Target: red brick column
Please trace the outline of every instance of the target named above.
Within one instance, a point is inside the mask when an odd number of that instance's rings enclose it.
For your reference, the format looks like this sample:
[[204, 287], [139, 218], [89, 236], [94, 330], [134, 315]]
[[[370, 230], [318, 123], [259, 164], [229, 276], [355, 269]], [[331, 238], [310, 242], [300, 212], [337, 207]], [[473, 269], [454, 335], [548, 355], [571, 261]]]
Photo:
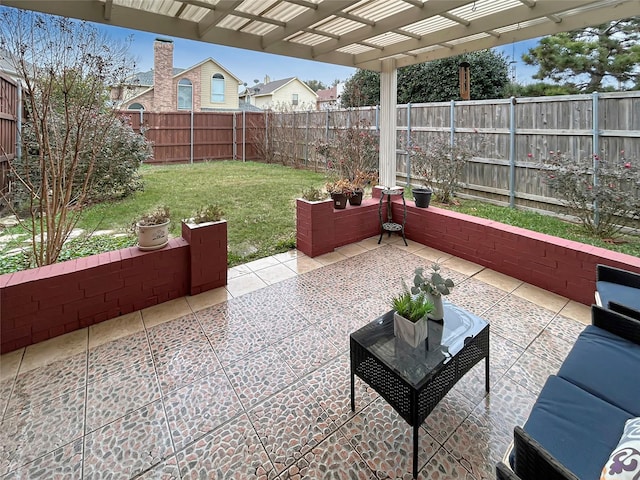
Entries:
[[182, 237], [189, 243], [190, 267], [190, 294], [192, 295], [223, 286], [227, 284], [227, 224], [226, 219], [218, 222], [207, 223], [199, 225], [193, 225], [182, 222]]
[[333, 201], [329, 200], [317, 202], [312, 202], [299, 198], [296, 202], [296, 207], [297, 249], [309, 256], [313, 257], [333, 251], [335, 247], [334, 222], [334, 214]]

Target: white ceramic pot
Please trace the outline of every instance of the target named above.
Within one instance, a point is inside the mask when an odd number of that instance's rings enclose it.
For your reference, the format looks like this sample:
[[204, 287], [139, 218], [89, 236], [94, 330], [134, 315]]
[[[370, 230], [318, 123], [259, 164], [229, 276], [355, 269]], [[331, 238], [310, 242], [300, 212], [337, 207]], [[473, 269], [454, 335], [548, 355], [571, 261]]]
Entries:
[[434, 309], [427, 315], [429, 319], [439, 321], [443, 321], [444, 312], [442, 295], [434, 295], [426, 292], [427, 299], [434, 305]]
[[396, 312], [394, 312], [394, 335], [415, 348], [420, 344], [425, 341], [428, 335], [428, 324], [427, 317], [424, 317], [415, 323], [401, 316]]
[[155, 225], [150, 225], [146, 226], [137, 224], [138, 236], [138, 248], [142, 250], [154, 250], [162, 248], [168, 244], [169, 234], [169, 225], [170, 221], [164, 222], [166, 223]]

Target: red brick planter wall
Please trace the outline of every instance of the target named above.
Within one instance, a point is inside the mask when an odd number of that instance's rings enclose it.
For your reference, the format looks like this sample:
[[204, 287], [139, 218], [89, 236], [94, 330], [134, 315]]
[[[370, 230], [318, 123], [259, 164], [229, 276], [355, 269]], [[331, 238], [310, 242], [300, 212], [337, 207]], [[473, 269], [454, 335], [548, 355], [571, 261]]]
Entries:
[[[0, 276], [0, 352], [3, 353], [128, 313], [192, 293], [198, 292], [226, 284], [227, 261], [226, 254], [226, 222], [222, 222], [218, 228], [203, 230], [190, 237], [194, 242], [191, 246], [186, 238], [171, 239], [167, 247], [154, 251], [144, 252], [134, 247], [78, 259], [43, 267]], [[224, 230], [224, 246], [218, 237]]]
[[297, 199], [296, 223], [297, 227], [297, 249], [309, 256], [313, 257], [332, 252], [335, 248], [362, 240], [378, 234], [380, 230], [377, 199], [365, 199], [360, 206], [348, 206], [343, 210], [337, 210], [333, 208], [333, 201], [311, 202], [301, 199]]
[[[492, 221], [433, 207], [422, 209], [408, 204], [406, 232], [407, 238], [479, 264], [505, 274], [587, 305], [594, 303], [596, 264], [601, 263], [640, 273], [640, 258], [548, 235], [542, 234]], [[394, 207], [394, 215], [399, 214], [401, 206], [396, 203]]]
[[[412, 201], [407, 200], [407, 218], [405, 235], [409, 239], [471, 261], [587, 305], [594, 303], [596, 264], [601, 263], [640, 273], [640, 259], [635, 257], [495, 222], [434, 207], [423, 209], [415, 207]], [[312, 257], [333, 251], [336, 247], [374, 236], [379, 235], [378, 198], [366, 200], [361, 207], [348, 207], [344, 210], [334, 210], [331, 201], [311, 203], [299, 199], [297, 205], [298, 249]], [[393, 218], [402, 218], [402, 203], [397, 198], [393, 203]], [[379, 196], [379, 192], [374, 189], [374, 196]]]

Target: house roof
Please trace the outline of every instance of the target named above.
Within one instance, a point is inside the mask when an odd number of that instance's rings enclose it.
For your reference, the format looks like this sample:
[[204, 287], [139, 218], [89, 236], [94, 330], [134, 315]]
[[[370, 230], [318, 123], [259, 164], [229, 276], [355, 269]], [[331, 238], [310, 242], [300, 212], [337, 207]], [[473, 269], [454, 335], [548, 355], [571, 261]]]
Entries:
[[[137, 85], [150, 87], [154, 85], [154, 70], [153, 69], [143, 72], [138, 72], [132, 75], [130, 82]], [[184, 71], [186, 69], [178, 68], [173, 67], [173, 76], [174, 76]]]
[[97, 0], [91, 1], [1, 0], [4, 5], [211, 43], [378, 71], [391, 66], [395, 68], [576, 29], [638, 15], [639, 0], [265, 0], [188, 0]]
[[298, 81], [313, 94], [318, 95], [310, 87], [296, 77], [289, 77], [284, 79], [276, 80], [266, 83], [258, 83], [251, 87], [247, 87], [243, 93], [239, 96], [245, 96], [248, 92], [250, 93], [256, 89], [258, 89], [257, 93], [253, 96], [260, 96], [271, 95], [277, 91], [290, 83], [294, 81]]
[[337, 98], [337, 86], [334, 86], [328, 89], [320, 90], [316, 92], [318, 96], [318, 101], [322, 102], [326, 102], [336, 100]]

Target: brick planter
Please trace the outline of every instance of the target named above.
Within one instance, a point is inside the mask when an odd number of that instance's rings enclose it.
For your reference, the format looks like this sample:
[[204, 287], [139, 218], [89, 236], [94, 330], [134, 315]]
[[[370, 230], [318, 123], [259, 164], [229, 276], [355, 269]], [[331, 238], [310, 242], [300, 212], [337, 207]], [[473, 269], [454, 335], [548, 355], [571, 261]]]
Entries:
[[189, 253], [190, 259], [190, 294], [195, 295], [202, 292], [223, 286], [227, 284], [227, 224], [226, 219], [218, 222], [212, 222], [195, 225], [182, 222], [182, 236], [190, 245]]
[[313, 202], [298, 198], [296, 203], [297, 249], [309, 256], [313, 257], [331, 252], [338, 247], [359, 241], [380, 233], [378, 214], [378, 199], [365, 199], [360, 206], [347, 205], [346, 209], [334, 209], [332, 200]]
[[225, 285], [227, 278], [227, 236], [226, 221], [192, 229], [183, 227], [184, 238], [173, 238], [164, 249], [146, 252], [133, 247], [10, 274], [0, 275], [0, 352], [4, 353], [128, 313], [190, 294], [194, 294]]

